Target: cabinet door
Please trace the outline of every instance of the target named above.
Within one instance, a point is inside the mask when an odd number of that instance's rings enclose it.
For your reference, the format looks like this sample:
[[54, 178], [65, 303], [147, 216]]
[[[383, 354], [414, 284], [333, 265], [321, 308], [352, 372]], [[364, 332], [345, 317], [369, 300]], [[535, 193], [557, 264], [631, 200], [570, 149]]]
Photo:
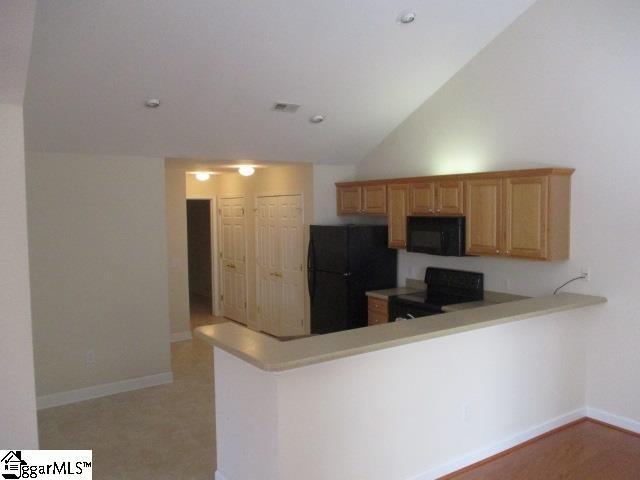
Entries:
[[348, 187], [337, 187], [337, 199], [338, 215], [342, 215], [357, 214], [361, 213], [361, 203], [362, 191], [360, 186], [352, 186]]
[[387, 213], [386, 185], [364, 185], [362, 188], [362, 196], [363, 202], [362, 211], [367, 214], [379, 214], [383, 215]]
[[503, 205], [502, 200], [502, 181], [498, 178], [493, 179], [483, 179], [469, 180], [465, 182], [466, 196], [466, 253], [470, 255], [499, 255], [501, 251], [501, 241], [503, 237], [502, 212]]
[[549, 190], [549, 177], [514, 177], [504, 179], [505, 213], [505, 255], [524, 258], [547, 259], [548, 194]]
[[368, 324], [371, 325], [386, 323], [388, 322], [388, 301], [372, 297], [368, 297]]
[[407, 211], [409, 191], [409, 186], [405, 184], [392, 184], [387, 187], [388, 203], [388, 246], [391, 248], [406, 248], [406, 227]]
[[440, 215], [463, 215], [463, 191], [464, 193], [463, 181], [452, 180], [450, 181], [443, 181], [437, 182], [436, 201], [436, 213]]
[[409, 215], [433, 215], [435, 212], [435, 191], [436, 187], [434, 182], [423, 182], [419, 183], [414, 183], [410, 185], [409, 200]]

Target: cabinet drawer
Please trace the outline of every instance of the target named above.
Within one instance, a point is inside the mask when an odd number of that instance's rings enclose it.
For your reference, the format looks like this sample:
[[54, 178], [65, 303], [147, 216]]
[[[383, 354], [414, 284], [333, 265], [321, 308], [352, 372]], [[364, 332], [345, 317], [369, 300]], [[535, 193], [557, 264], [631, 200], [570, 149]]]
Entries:
[[368, 325], [376, 325], [381, 324], [388, 323], [388, 314], [386, 313], [379, 313], [369, 310], [368, 313]]
[[380, 299], [373, 297], [368, 297], [368, 310], [372, 312], [381, 313], [388, 315], [388, 301]]

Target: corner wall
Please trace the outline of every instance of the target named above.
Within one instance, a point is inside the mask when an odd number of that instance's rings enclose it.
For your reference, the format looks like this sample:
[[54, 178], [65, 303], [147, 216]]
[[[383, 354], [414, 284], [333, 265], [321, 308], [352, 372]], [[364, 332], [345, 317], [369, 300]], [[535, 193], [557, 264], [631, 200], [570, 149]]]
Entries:
[[572, 259], [553, 263], [485, 258], [446, 258], [402, 252], [399, 257], [399, 279], [402, 283], [406, 277], [420, 278], [428, 265], [484, 271], [488, 289], [535, 295], [550, 294], [556, 286], [579, 274], [583, 266], [591, 269], [591, 281], [571, 283], [565, 290], [603, 295], [610, 300], [594, 320], [587, 324], [587, 405], [640, 422], [640, 328], [636, 273], [640, 270], [637, 243], [640, 233], [637, 209], [640, 201], [638, 185], [640, 138], [637, 132], [640, 97], [637, 80], [640, 69], [640, 36], [636, 35], [640, 17], [640, 3], [632, 0], [600, 1], [539, 0], [395, 130], [357, 167], [358, 178], [381, 178], [550, 166], [575, 167], [572, 183]]
[[188, 280], [187, 220], [186, 211], [186, 186], [184, 169], [174, 166], [169, 160], [165, 161], [166, 203], [166, 226], [168, 261], [169, 308], [170, 328], [171, 334], [187, 338], [190, 333], [190, 308]]
[[[154, 158], [27, 153], [27, 191], [34, 341], [37, 393], [39, 397], [135, 379], [149, 381], [170, 378], [170, 366], [165, 217], [164, 159]], [[94, 352], [95, 364], [87, 364], [88, 351]]]
[[29, 279], [24, 151], [23, 113], [21, 105], [0, 104], [0, 163], [2, 170], [0, 177], [0, 327], [0, 349], [3, 361], [0, 371], [0, 383], [3, 387], [3, 392], [0, 396], [0, 413], [2, 420], [0, 431], [0, 449], [38, 449], [38, 438], [36, 413]]

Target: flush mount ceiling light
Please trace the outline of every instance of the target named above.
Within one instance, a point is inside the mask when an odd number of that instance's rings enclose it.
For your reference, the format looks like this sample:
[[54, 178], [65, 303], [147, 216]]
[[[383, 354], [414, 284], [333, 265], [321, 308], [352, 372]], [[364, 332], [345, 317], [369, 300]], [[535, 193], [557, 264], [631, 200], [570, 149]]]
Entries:
[[145, 106], [147, 106], [149, 108], [156, 108], [160, 106], [160, 100], [156, 98], [150, 98], [145, 101]]
[[195, 172], [195, 178], [200, 181], [206, 181], [210, 179], [211, 173], [210, 172], [202, 171], [200, 172]]
[[238, 173], [243, 176], [249, 176], [253, 175], [255, 171], [254, 167], [250, 166], [243, 165], [238, 168]]
[[402, 24], [409, 24], [415, 21], [416, 16], [415, 12], [409, 11], [408, 12], [404, 12], [399, 15], [397, 19], [398, 22]]
[[309, 121], [314, 124], [316, 124], [320, 123], [324, 121], [324, 116], [322, 115], [315, 115], [311, 117], [310, 117]]

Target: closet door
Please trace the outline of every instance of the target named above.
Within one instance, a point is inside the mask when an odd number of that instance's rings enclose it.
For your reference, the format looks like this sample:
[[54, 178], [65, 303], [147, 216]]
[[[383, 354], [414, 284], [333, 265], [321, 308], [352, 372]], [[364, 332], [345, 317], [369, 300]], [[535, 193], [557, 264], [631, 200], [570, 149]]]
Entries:
[[295, 336], [304, 334], [304, 306], [303, 237], [302, 200], [300, 195], [290, 196], [262, 196], [257, 199], [256, 237], [257, 241], [257, 300], [259, 329], [277, 336]]
[[246, 311], [247, 307], [246, 290], [246, 249], [245, 226], [245, 201], [244, 197], [223, 198], [220, 201], [219, 211], [220, 219], [220, 228], [222, 297], [221, 301], [223, 316], [242, 323], [246, 323]]

